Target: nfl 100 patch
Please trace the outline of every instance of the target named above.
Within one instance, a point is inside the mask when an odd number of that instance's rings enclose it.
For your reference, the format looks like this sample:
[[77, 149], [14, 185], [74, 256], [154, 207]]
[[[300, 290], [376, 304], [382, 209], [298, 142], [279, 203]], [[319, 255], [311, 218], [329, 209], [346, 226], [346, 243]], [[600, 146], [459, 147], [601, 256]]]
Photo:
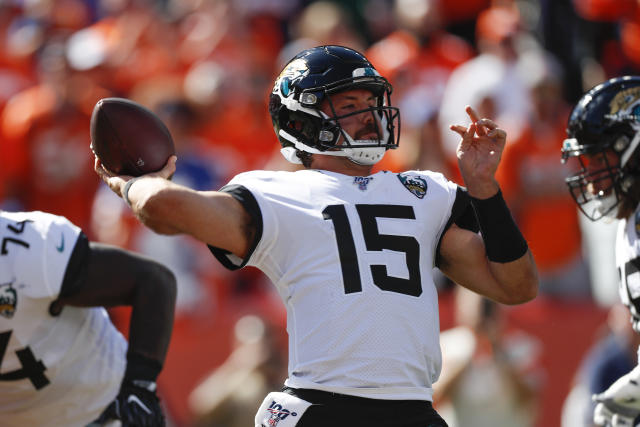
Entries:
[[298, 414], [295, 412], [285, 408], [274, 400], [271, 404], [267, 410], [270, 414], [270, 415], [267, 421], [269, 427], [274, 427], [281, 421], [285, 419], [290, 416], [297, 417]]
[[425, 179], [420, 176], [410, 174], [406, 173], [401, 173], [396, 176], [408, 191], [412, 193], [415, 196], [421, 199], [426, 195], [427, 189], [427, 183]]
[[366, 191], [368, 187], [368, 184], [375, 178], [371, 177], [367, 177], [357, 176], [354, 179], [353, 184], [358, 186], [359, 190], [364, 191]]
[[284, 392], [271, 392], [266, 396], [256, 414], [255, 421], [255, 426], [270, 427], [293, 427], [297, 425], [299, 420], [305, 412], [311, 405], [311, 403]]

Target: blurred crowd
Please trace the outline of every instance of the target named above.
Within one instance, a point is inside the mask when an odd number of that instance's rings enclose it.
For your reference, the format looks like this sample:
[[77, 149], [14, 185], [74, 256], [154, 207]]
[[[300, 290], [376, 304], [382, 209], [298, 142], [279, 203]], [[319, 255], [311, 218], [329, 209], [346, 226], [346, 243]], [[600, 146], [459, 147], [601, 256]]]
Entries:
[[[506, 307], [482, 354], [503, 363], [509, 358], [496, 347], [498, 330], [527, 331], [531, 350], [527, 370], [535, 380], [498, 389], [505, 393], [517, 386], [524, 397], [511, 400], [529, 413], [522, 425], [560, 426], [560, 413], [581, 360], [598, 339], [608, 336], [606, 312], [617, 294], [611, 226], [582, 223], [566, 187], [560, 161], [560, 149], [570, 108], [585, 90], [610, 77], [638, 73], [640, 66], [640, 0], [361, 0], [345, 1], [265, 0], [0, 0], [0, 208], [7, 210], [41, 210], [64, 216], [83, 228], [90, 238], [143, 252], [165, 263], [177, 274], [179, 290], [175, 331], [160, 387], [170, 420], [176, 425], [231, 426], [256, 410], [262, 395], [236, 386], [225, 372], [247, 372], [234, 381], [273, 390], [286, 377], [284, 317], [283, 308], [264, 277], [251, 269], [231, 275], [215, 262], [206, 248], [185, 237], [161, 237], [139, 225], [124, 204], [101, 184], [93, 172], [93, 157], [89, 147], [89, 120], [96, 101], [105, 97], [127, 97], [149, 107], [163, 119], [173, 135], [179, 160], [175, 180], [196, 189], [218, 189], [235, 174], [250, 169], [292, 169], [281, 157], [266, 108], [271, 85], [284, 64], [301, 49], [322, 44], [338, 44], [361, 50], [394, 86], [393, 103], [401, 108], [401, 144], [375, 167], [388, 170], [431, 169], [461, 183], [454, 154], [458, 135], [448, 130], [450, 124], [465, 124], [464, 107], [467, 103], [508, 130], [508, 143], [498, 175], [506, 199], [535, 256], [541, 277], [540, 298], [524, 307]], [[442, 329], [464, 326], [457, 317], [459, 300], [443, 277], [440, 286]], [[473, 342], [463, 364], [468, 366], [477, 343], [469, 331], [454, 336]], [[455, 384], [460, 381], [461, 370], [442, 394], [455, 404]], [[250, 340], [238, 338], [238, 322], [253, 331]], [[126, 311], [112, 310], [114, 320], [127, 318]], [[256, 360], [256, 341], [264, 355]], [[464, 397], [468, 409], [472, 396], [467, 392]]]

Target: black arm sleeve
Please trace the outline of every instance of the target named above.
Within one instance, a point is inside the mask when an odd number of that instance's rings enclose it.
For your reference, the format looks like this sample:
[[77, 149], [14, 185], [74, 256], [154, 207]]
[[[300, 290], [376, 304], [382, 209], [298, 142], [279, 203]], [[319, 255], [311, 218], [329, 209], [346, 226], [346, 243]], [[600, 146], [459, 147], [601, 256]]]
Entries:
[[87, 242], [84, 236], [76, 245], [65, 274], [64, 285], [59, 297], [50, 305], [49, 312], [54, 316], [59, 314], [65, 305], [80, 307], [99, 307], [132, 306], [129, 328], [129, 352], [158, 362], [152, 372], [157, 372], [157, 366], [163, 366], [172, 331], [176, 294], [176, 278], [169, 268], [150, 258], [114, 246], [93, 242]]
[[65, 271], [65, 273], [59, 296], [64, 297], [73, 294], [86, 278], [87, 274], [89, 251], [89, 241], [85, 234], [81, 232], [76, 242]]
[[461, 228], [469, 230], [475, 233], [479, 232], [480, 230], [479, 224], [475, 212], [471, 203], [471, 199], [466, 189], [462, 187], [458, 187], [456, 195], [456, 198], [452, 207], [452, 213], [439, 239], [436, 251], [436, 258], [435, 263], [438, 268], [440, 264], [440, 248], [443, 236], [448, 229], [454, 224]]
[[245, 266], [254, 251], [262, 236], [263, 230], [263, 222], [261, 210], [254, 196], [246, 187], [239, 185], [228, 185], [219, 190], [230, 194], [241, 203], [251, 218], [251, 225], [255, 230], [254, 238], [250, 245], [249, 250], [245, 259], [241, 260], [237, 257], [226, 250], [209, 245], [207, 245], [209, 249], [219, 262], [225, 267], [231, 270], [236, 270]]

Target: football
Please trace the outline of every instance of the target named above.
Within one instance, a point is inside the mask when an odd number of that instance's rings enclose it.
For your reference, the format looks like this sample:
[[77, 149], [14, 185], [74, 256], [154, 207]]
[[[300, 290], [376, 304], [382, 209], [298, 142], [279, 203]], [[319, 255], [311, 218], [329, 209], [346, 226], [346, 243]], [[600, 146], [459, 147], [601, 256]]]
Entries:
[[174, 143], [171, 134], [165, 125], [156, 114], [143, 106], [131, 100], [122, 98], [103, 98], [96, 103], [91, 117], [90, 126], [91, 148], [106, 169], [115, 174], [122, 175], [138, 176], [160, 170], [166, 163], [169, 157], [175, 153]]

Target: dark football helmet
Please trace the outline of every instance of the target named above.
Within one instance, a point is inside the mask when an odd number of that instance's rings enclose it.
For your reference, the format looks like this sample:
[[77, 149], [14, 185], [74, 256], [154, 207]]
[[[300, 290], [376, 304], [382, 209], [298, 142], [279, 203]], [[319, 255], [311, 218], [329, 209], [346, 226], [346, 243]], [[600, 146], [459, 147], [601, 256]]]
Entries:
[[563, 143], [562, 152], [562, 163], [577, 160], [574, 173], [566, 179], [570, 192], [581, 210], [587, 217], [594, 221], [603, 217], [618, 218], [621, 206], [626, 203], [637, 204], [640, 173], [638, 150], [640, 139], [640, 76], [626, 76], [611, 79], [593, 88], [584, 94], [571, 113], [568, 123], [567, 133], [568, 137]]
[[[302, 51], [291, 60], [276, 79], [269, 101], [269, 110], [275, 131], [282, 146], [281, 152], [289, 162], [301, 163], [296, 151], [346, 157], [358, 164], [372, 165], [382, 158], [387, 149], [392, 149], [398, 147], [399, 121], [399, 110], [391, 105], [390, 97], [392, 90], [391, 84], [377, 72], [373, 66], [363, 55], [352, 49], [340, 46], [320, 46]], [[376, 106], [342, 115], [337, 115], [331, 100], [331, 95], [351, 89], [369, 89], [377, 99]], [[339, 120], [354, 115], [364, 113], [371, 114], [378, 124], [377, 139], [356, 140], [341, 128]], [[327, 99], [332, 113], [328, 115], [321, 111], [321, 105]]]

